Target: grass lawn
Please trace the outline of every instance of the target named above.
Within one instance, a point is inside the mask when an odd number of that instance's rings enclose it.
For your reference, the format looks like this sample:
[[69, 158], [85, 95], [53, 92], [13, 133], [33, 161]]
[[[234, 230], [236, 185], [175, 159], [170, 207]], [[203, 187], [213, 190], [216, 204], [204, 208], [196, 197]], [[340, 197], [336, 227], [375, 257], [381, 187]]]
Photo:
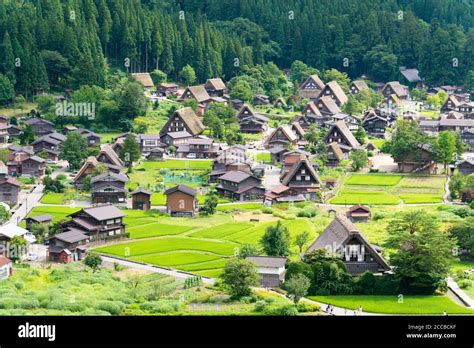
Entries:
[[395, 205], [400, 203], [400, 199], [396, 195], [389, 194], [383, 191], [375, 191], [353, 190], [349, 190], [343, 189], [338, 195], [330, 200], [330, 204], [341, 204], [350, 205], [357, 204], [380, 205]]
[[80, 210], [80, 208], [75, 208], [64, 206], [40, 206], [32, 209], [28, 216], [32, 217], [47, 214], [51, 215], [53, 218], [53, 222], [59, 221], [67, 218], [67, 216], [75, 212]]
[[165, 252], [182, 250], [183, 251], [198, 251], [212, 253], [219, 255], [226, 256], [233, 255], [235, 247], [237, 247], [237, 244], [226, 241], [219, 241], [182, 237], [164, 237], [155, 239], [142, 241], [136, 241], [127, 243], [123, 243], [102, 247], [94, 250], [96, 251], [110, 254], [122, 257], [129, 253], [130, 258], [134, 259], [138, 256], [149, 255]]
[[232, 204], [219, 205], [217, 208], [218, 211], [243, 210], [241, 211], [248, 210], [253, 210], [263, 208], [263, 204], [259, 203], [241, 203], [243, 204], [235, 203], [230, 203]]
[[97, 133], [100, 135], [101, 139], [101, 143], [104, 144], [108, 143], [112, 143], [116, 137], [124, 133], [116, 132], [108, 132], [106, 133]]
[[385, 142], [385, 139], [375, 138], [369, 138], [368, 141], [369, 142], [373, 144], [374, 144], [377, 149], [381, 149]]
[[269, 152], [260, 152], [256, 154], [255, 159], [258, 162], [271, 163], [271, 153]]
[[354, 174], [344, 181], [344, 185], [335, 197], [329, 201], [333, 204], [357, 204], [380, 205], [396, 205], [402, 202], [406, 204], [435, 203], [442, 203], [446, 178], [441, 176], [426, 176], [406, 175], [408, 176], [385, 174]]
[[40, 201], [41, 203], [46, 204], [59, 205], [63, 204], [64, 194], [65, 193], [51, 193], [51, 192], [44, 195], [43, 196]]
[[449, 314], [474, 314], [474, 309], [469, 309], [458, 305], [447, 296], [403, 296], [403, 303], [399, 303], [399, 296], [382, 296], [360, 295], [354, 295], [350, 296], [310, 296], [309, 298], [316, 301], [333, 305], [339, 307], [351, 309], [356, 309], [360, 304], [365, 312], [392, 314], [435, 314], [440, 315], [445, 311]]
[[394, 186], [398, 184], [403, 177], [399, 175], [381, 174], [353, 174], [346, 180], [345, 185], [349, 185], [376, 186]]
[[177, 160], [171, 159], [173, 160], [159, 161], [146, 161], [142, 162], [139, 166], [147, 170], [160, 169], [199, 169], [204, 170], [211, 169], [212, 165], [212, 160]]
[[174, 225], [170, 225], [164, 224], [157, 222], [148, 223], [128, 228], [127, 230], [130, 234], [130, 238], [136, 239], [147, 238], [159, 236], [181, 234], [188, 231], [192, 229], [192, 226]]

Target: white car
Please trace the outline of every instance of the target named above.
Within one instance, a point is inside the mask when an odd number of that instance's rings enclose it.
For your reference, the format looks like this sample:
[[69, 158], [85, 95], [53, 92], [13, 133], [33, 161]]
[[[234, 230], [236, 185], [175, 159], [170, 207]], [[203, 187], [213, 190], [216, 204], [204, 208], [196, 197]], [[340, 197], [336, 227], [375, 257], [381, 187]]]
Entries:
[[191, 159], [196, 159], [197, 157], [195, 153], [191, 153], [187, 155], [186, 158]]

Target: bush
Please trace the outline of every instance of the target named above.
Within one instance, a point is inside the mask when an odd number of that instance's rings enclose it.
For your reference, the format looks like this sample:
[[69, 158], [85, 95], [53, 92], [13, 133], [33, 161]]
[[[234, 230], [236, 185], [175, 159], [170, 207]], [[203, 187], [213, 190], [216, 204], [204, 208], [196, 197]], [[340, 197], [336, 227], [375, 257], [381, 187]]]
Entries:
[[472, 285], [472, 281], [467, 279], [463, 279], [457, 282], [460, 288], [462, 289], [466, 289], [471, 287]]
[[39, 308], [40, 306], [40, 302], [36, 299], [22, 299], [16, 303], [14, 307], [16, 308], [25, 309], [32, 309]]
[[262, 213], [267, 214], [271, 214], [273, 213], [273, 209], [270, 207], [266, 207], [262, 208]]
[[123, 308], [123, 304], [118, 302], [106, 301], [101, 301], [96, 308], [107, 312], [113, 315], [119, 315]]
[[18, 281], [14, 283], [14, 285], [16, 289], [20, 290], [24, 288], [24, 284], [22, 282]]
[[316, 304], [307, 302], [299, 302], [297, 306], [296, 307], [299, 313], [307, 312], [316, 312], [321, 310], [320, 306]]
[[267, 302], [265, 301], [259, 300], [261, 301], [257, 301], [255, 304], [254, 310], [257, 312], [262, 312], [266, 309], [267, 305]]
[[316, 216], [317, 215], [317, 211], [316, 207], [312, 206], [307, 206], [297, 212], [297, 217], [302, 217], [311, 218]]
[[384, 219], [389, 215], [385, 212], [382, 212], [378, 211], [374, 213], [372, 219], [375, 221], [382, 220], [380, 219]]
[[282, 316], [295, 316], [299, 313], [297, 309], [294, 305], [290, 304], [272, 308], [265, 312], [267, 315]]

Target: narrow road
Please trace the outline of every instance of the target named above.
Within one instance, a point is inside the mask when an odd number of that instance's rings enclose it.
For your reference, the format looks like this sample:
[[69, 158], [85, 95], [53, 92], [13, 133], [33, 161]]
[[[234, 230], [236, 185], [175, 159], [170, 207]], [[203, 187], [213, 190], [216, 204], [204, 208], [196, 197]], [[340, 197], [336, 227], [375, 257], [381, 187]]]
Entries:
[[32, 192], [28, 193], [21, 203], [19, 205], [16, 211], [12, 215], [8, 223], [13, 223], [11, 224], [19, 225], [20, 223], [28, 214], [33, 208], [40, 205], [40, 199], [42, 198], [43, 194], [44, 185], [40, 184], [34, 188]]
[[[106, 256], [101, 255], [104, 262], [110, 264], [117, 263], [123, 266], [136, 269], [143, 270], [155, 273], [158, 273], [174, 277], [180, 279], [185, 279], [189, 278], [196, 277], [196, 275], [184, 273], [179, 271], [163, 268], [156, 266], [149, 265], [136, 262], [128, 260], [123, 260], [123, 259]], [[215, 282], [215, 278], [208, 278], [202, 277], [203, 284], [213, 285]]]
[[446, 204], [451, 204], [450, 200], [449, 202], [450, 194], [449, 185], [451, 178], [449, 175], [448, 177], [445, 184], [445, 193], [443, 197], [443, 202]]

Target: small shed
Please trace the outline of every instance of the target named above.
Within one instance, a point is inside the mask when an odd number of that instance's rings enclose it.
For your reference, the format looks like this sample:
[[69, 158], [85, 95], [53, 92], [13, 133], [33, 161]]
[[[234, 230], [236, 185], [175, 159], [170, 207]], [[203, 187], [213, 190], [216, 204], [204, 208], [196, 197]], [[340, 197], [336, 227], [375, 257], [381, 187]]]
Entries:
[[148, 160], [157, 161], [162, 161], [165, 151], [165, 149], [161, 147], [156, 147], [151, 149], [148, 156], [147, 157]]
[[151, 209], [151, 198], [152, 192], [146, 190], [140, 187], [139, 187], [134, 191], [132, 193], [132, 203], [133, 209], [138, 210], [144, 210], [146, 211]]
[[369, 208], [367, 206], [361, 205], [354, 205], [347, 211], [346, 215], [350, 220], [354, 222], [357, 221], [357, 222], [362, 221], [366, 221], [370, 220], [371, 216], [371, 212]]
[[261, 287], [272, 288], [280, 287], [284, 281], [285, 273], [285, 267], [287, 259], [283, 257], [265, 256], [250, 256], [245, 259], [256, 265], [258, 274], [262, 277], [259, 280]]
[[33, 224], [49, 224], [51, 223], [53, 218], [51, 215], [47, 214], [42, 214], [42, 215], [31, 217], [29, 217], [25, 219], [26, 223], [26, 227], [29, 231], [30, 230]]
[[0, 280], [7, 279], [12, 276], [13, 272], [12, 263], [12, 261], [6, 257], [2, 255], [0, 255]]
[[195, 216], [197, 212], [197, 191], [192, 188], [185, 185], [179, 185], [165, 191], [165, 195], [167, 196], [167, 213], [173, 216], [180, 217], [191, 216]]

